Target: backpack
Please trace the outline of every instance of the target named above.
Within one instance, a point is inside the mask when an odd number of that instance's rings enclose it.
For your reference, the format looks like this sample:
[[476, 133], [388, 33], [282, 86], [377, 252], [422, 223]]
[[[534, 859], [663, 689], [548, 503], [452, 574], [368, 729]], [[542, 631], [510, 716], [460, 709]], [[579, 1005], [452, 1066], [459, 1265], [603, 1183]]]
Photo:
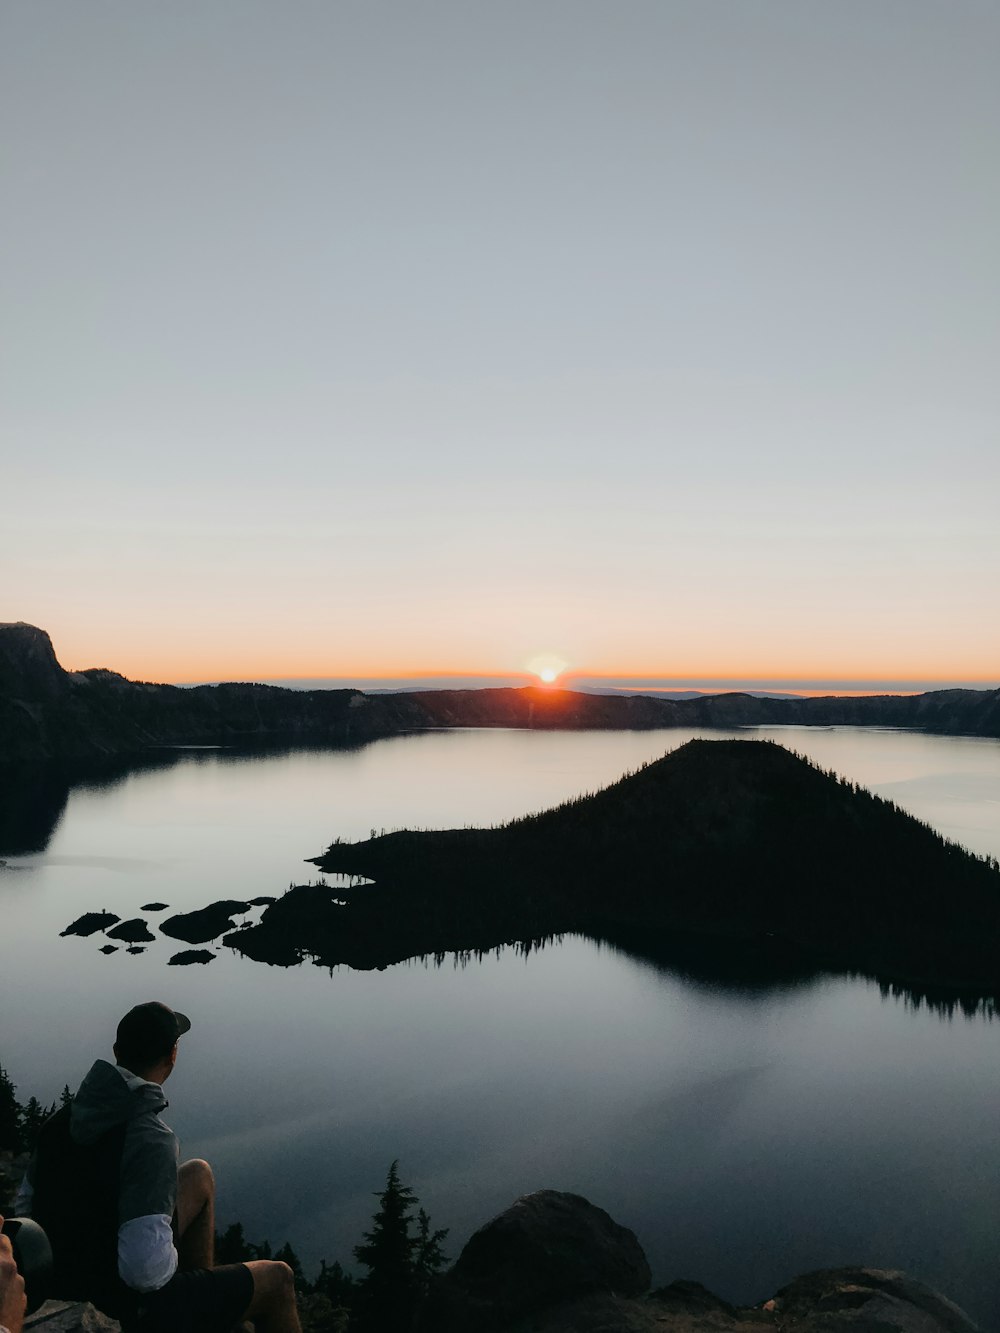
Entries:
[[134, 1321], [138, 1297], [119, 1277], [117, 1247], [120, 1168], [127, 1123], [115, 1126], [91, 1144], [80, 1145], [70, 1137], [71, 1100], [46, 1120], [39, 1133], [34, 1166], [32, 1216], [46, 1231], [52, 1247], [54, 1265], [52, 1294], [62, 1299], [88, 1300], [109, 1316], [130, 1322]]

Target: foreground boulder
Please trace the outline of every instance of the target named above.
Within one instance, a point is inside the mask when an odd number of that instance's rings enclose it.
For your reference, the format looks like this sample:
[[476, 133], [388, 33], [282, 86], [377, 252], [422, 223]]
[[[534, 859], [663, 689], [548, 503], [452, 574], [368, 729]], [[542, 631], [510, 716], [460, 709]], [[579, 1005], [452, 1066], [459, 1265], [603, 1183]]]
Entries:
[[545, 1189], [519, 1199], [513, 1205], [474, 1234], [445, 1279], [453, 1326], [486, 1329], [502, 1329], [521, 1315], [588, 1293], [607, 1292], [629, 1298], [647, 1291], [651, 1277], [647, 1260], [633, 1232], [615, 1223], [607, 1213], [578, 1195]]
[[828, 1330], [878, 1330], [885, 1333], [970, 1333], [976, 1327], [957, 1306], [930, 1288], [899, 1271], [862, 1268], [816, 1271], [795, 1279], [775, 1296], [774, 1307], [780, 1326], [805, 1333], [824, 1333]]

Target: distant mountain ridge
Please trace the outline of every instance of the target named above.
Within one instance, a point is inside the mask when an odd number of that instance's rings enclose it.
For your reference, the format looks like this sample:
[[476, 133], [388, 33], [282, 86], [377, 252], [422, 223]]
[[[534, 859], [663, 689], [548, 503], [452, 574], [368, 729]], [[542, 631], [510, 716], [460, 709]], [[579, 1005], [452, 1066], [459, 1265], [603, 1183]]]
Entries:
[[668, 727], [734, 727], [752, 725], [854, 725], [914, 728], [945, 734], [1000, 737], [1000, 691], [944, 690], [917, 695], [779, 699], [737, 694], [710, 695], [686, 700], [654, 698], [648, 695], [588, 694], [543, 687], [416, 691], [408, 693], [366, 694], [354, 689], [296, 690], [248, 682], [188, 687], [130, 681], [108, 668], [66, 673], [59, 663], [47, 632], [19, 621], [0, 625], [0, 762], [17, 765], [45, 761], [81, 761], [137, 755], [159, 745], [350, 745], [411, 730], [445, 727], [513, 727], [547, 729], [650, 729]]

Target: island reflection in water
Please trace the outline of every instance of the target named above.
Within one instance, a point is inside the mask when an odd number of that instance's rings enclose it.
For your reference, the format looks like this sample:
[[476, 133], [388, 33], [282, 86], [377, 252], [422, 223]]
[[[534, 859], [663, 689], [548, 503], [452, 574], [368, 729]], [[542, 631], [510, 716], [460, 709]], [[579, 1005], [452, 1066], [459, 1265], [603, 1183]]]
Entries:
[[[241, 1217], [250, 1235], [292, 1240], [310, 1267], [322, 1256], [347, 1259], [371, 1213], [371, 1195], [395, 1155], [455, 1253], [471, 1230], [522, 1192], [546, 1186], [580, 1191], [637, 1231], [659, 1282], [687, 1275], [736, 1300], [754, 1300], [807, 1268], [860, 1261], [905, 1268], [956, 1298], [984, 1325], [997, 1324], [996, 1219], [1000, 1215], [998, 1025], [881, 996], [872, 982], [797, 974], [764, 984], [672, 959], [650, 958], [577, 937], [523, 956], [510, 949], [473, 965], [405, 963], [375, 973], [265, 968], [222, 952], [211, 967], [167, 968], [177, 942], [160, 937], [142, 956], [101, 955], [95, 940], [57, 938], [83, 910], [104, 908], [127, 921], [148, 901], [169, 905], [150, 922], [222, 899], [279, 894], [334, 837], [366, 838], [373, 827], [437, 827], [496, 822], [601, 786], [686, 739], [691, 733], [474, 733], [397, 738], [362, 750], [239, 759], [222, 754], [169, 755], [161, 765], [72, 788], [46, 850], [25, 857], [5, 844], [3, 873], [3, 1060], [23, 1094], [50, 1100], [104, 1050], [115, 1021], [136, 999], [158, 994], [192, 1014], [195, 1024], [168, 1092], [185, 1153], [209, 1156], [219, 1171], [222, 1221]], [[888, 796], [977, 851], [997, 853], [1000, 745], [894, 733], [782, 732], [778, 739]]]

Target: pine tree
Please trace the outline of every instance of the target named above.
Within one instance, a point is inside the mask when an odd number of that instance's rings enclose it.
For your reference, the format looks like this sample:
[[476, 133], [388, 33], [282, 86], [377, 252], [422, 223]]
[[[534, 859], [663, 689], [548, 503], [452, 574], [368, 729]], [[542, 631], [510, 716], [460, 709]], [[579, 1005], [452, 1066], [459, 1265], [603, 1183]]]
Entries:
[[398, 1173], [398, 1160], [394, 1160], [388, 1171], [385, 1190], [376, 1195], [381, 1205], [373, 1217], [372, 1231], [365, 1233], [365, 1242], [354, 1249], [356, 1259], [370, 1270], [361, 1283], [362, 1326], [374, 1333], [401, 1333], [409, 1327], [414, 1295], [411, 1240], [409, 1232], [412, 1207], [416, 1201], [412, 1189], [401, 1184]]
[[354, 1248], [355, 1257], [370, 1271], [359, 1283], [359, 1302], [360, 1326], [367, 1333], [404, 1333], [414, 1328], [432, 1275], [445, 1261], [440, 1247], [447, 1231], [431, 1232], [429, 1219], [423, 1209], [419, 1210], [416, 1235], [411, 1235], [412, 1209], [419, 1204], [413, 1190], [400, 1182], [397, 1159], [389, 1168], [385, 1189], [376, 1195], [381, 1205], [373, 1217], [373, 1229], [365, 1234], [365, 1243]]
[[237, 1222], [230, 1225], [224, 1233], [215, 1232], [215, 1262], [220, 1265], [234, 1264], [257, 1258], [257, 1247], [246, 1240], [242, 1223]]
[[413, 1266], [416, 1291], [415, 1310], [415, 1327], [419, 1322], [419, 1315], [428, 1296], [433, 1278], [448, 1261], [441, 1246], [448, 1233], [446, 1229], [431, 1230], [429, 1215], [421, 1207], [418, 1212], [418, 1228], [413, 1251]]
[[355, 1297], [356, 1286], [354, 1278], [345, 1272], [341, 1264], [337, 1261], [328, 1266], [325, 1260], [321, 1260], [320, 1272], [313, 1286], [313, 1292], [326, 1297], [334, 1309], [351, 1306]]
[[21, 1127], [24, 1145], [27, 1150], [33, 1151], [36, 1145], [39, 1132], [46, 1119], [55, 1112], [55, 1104], [45, 1108], [33, 1095], [22, 1109]]
[[9, 1078], [4, 1068], [0, 1065], [0, 1149], [17, 1153], [23, 1149], [23, 1140], [21, 1126], [22, 1111], [16, 1099], [16, 1087]]

